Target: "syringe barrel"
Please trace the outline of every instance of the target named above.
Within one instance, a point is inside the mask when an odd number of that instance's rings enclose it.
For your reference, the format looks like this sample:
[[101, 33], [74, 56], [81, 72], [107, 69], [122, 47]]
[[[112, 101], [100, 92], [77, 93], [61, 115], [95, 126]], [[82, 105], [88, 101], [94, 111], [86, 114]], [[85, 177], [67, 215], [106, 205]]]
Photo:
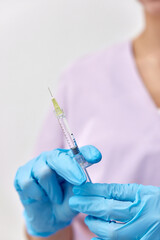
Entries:
[[70, 130], [69, 127], [67, 120], [66, 121], [65, 115], [60, 115], [62, 116], [57, 117], [60, 125], [65, 137], [68, 144], [68, 145], [71, 149], [76, 147], [75, 142], [73, 136], [73, 135]]
[[84, 157], [80, 152], [77, 144], [73, 134], [70, 129], [67, 121], [63, 112], [62, 110], [62, 113], [59, 115], [57, 115], [58, 120], [65, 137], [67, 142], [69, 146], [72, 151], [74, 158], [77, 162], [82, 168], [84, 171], [86, 175], [88, 183], [89, 182], [91, 182], [91, 180], [88, 173], [86, 169], [88, 167], [92, 165], [86, 161]]

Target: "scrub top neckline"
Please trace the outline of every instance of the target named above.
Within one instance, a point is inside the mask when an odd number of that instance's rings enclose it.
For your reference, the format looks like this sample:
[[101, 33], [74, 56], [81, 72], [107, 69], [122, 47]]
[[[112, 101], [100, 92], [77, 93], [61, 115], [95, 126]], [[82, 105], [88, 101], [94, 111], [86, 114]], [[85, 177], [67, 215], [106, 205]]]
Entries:
[[131, 41], [129, 41], [128, 44], [130, 58], [132, 69], [132, 73], [134, 73], [135, 77], [134, 79], [136, 79], [140, 89], [141, 89], [143, 94], [144, 94], [146, 102], [146, 104], [148, 107], [149, 108], [150, 106], [150, 110], [152, 110], [156, 117], [157, 115], [159, 121], [160, 109], [160, 108], [157, 107], [149, 92], [146, 87], [138, 70], [134, 55], [133, 50], [133, 42]]

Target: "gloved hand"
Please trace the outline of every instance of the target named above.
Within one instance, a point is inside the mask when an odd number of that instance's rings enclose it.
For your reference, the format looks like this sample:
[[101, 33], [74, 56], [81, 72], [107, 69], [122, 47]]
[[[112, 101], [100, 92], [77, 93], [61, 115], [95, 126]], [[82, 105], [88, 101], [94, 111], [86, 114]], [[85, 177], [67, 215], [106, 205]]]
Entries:
[[101, 239], [112, 240], [160, 240], [160, 188], [158, 187], [138, 185], [136, 184], [95, 184], [87, 183], [79, 187], [75, 186], [73, 189], [75, 196], [71, 197], [69, 203], [70, 205], [71, 209], [90, 215], [86, 217], [85, 222], [91, 231], [96, 234], [100, 238], [92, 238], [95, 240]]
[[[53, 234], [57, 231], [65, 227], [71, 223], [72, 220], [76, 215], [78, 213], [70, 209], [69, 204], [69, 198], [73, 195], [72, 188], [73, 185], [80, 185], [86, 181], [86, 177], [83, 170], [79, 165], [73, 158], [72, 151], [68, 150], [57, 149], [52, 151], [43, 153], [38, 157], [32, 160], [22, 167], [19, 168], [16, 175], [14, 184], [17, 191], [20, 197], [22, 203], [25, 209], [24, 214], [25, 219], [28, 233], [34, 236], [46, 237]], [[101, 159], [101, 154], [95, 147], [91, 146], [86, 146], [79, 149], [87, 161], [92, 164], [99, 162]]]

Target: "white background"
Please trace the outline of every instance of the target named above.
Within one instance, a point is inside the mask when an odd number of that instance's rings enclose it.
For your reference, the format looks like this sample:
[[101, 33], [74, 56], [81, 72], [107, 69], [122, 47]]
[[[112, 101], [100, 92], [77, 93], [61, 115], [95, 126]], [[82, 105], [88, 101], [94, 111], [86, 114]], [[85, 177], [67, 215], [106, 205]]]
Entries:
[[47, 89], [47, 83], [52, 80], [56, 82], [60, 74], [66, 66], [70, 64], [76, 59], [81, 56], [107, 47], [117, 42], [125, 40], [134, 36], [142, 29], [143, 25], [142, 9], [136, 0], [31, 0], [0, 0], [0, 239], [5, 240], [23, 240], [23, 225], [22, 208], [17, 195], [13, 187], [14, 176], [18, 167], [31, 158], [31, 154], [38, 132], [47, 112], [50, 101]]

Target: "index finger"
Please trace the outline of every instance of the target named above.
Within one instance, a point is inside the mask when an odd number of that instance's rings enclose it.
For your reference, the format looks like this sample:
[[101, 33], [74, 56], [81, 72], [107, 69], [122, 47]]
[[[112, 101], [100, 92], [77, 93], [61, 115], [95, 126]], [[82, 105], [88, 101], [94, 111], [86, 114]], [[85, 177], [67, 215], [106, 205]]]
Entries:
[[73, 192], [75, 195], [90, 196], [95, 196], [104, 197], [104, 198], [117, 200], [124, 201], [129, 201], [134, 202], [135, 198], [136, 198], [136, 194], [140, 185], [136, 184], [101, 184], [85, 183], [84, 185], [80, 186], [76, 186], [73, 188]]
[[46, 161], [50, 168], [54, 170], [58, 175], [62, 177], [67, 181], [74, 185], [79, 185], [85, 182], [86, 181], [86, 177], [84, 172], [83, 170], [77, 162], [73, 160], [73, 158], [70, 153], [69, 155], [69, 150], [60, 149], [56, 149], [50, 152], [47, 152]]

